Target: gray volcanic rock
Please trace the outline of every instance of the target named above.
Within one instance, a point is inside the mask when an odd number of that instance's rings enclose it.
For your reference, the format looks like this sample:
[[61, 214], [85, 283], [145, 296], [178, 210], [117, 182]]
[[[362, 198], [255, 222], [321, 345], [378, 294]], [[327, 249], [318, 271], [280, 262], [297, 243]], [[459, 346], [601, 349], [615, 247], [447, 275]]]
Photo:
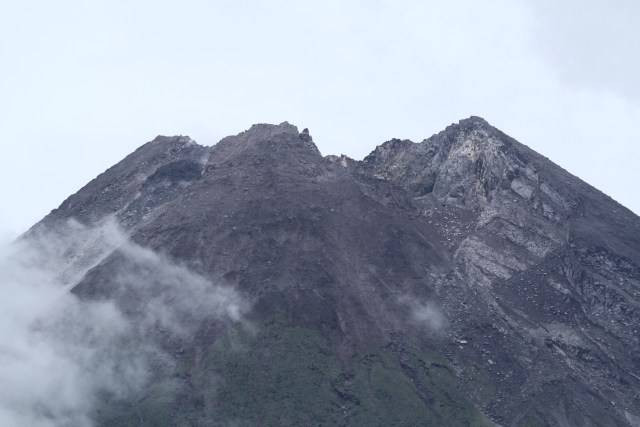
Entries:
[[[320, 154], [309, 134], [286, 122], [279, 125], [258, 124], [211, 147], [202, 147], [185, 137], [157, 137], [88, 184], [32, 229], [31, 234], [74, 218], [90, 226], [112, 214], [137, 244], [157, 252], [207, 278], [231, 286], [252, 304], [246, 316], [252, 331], [228, 325], [216, 318], [199, 318], [194, 333], [178, 342], [157, 337], [176, 363], [157, 373], [137, 401], [106, 401], [95, 417], [102, 425], [372, 425], [637, 426], [640, 413], [640, 217], [476, 116], [470, 117], [419, 143], [394, 139], [381, 145], [362, 161]], [[80, 280], [72, 291], [84, 299], [116, 299], [135, 320], [146, 290], [116, 294], [109, 282], [132, 261], [115, 249]]]

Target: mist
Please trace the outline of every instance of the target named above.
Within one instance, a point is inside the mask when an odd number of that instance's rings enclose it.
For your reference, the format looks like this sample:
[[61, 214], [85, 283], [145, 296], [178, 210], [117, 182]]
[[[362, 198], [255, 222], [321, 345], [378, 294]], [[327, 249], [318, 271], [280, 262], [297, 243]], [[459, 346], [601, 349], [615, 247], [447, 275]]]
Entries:
[[448, 323], [445, 315], [437, 303], [427, 300], [420, 300], [419, 298], [407, 295], [403, 295], [398, 301], [407, 311], [410, 321], [430, 332], [435, 333], [440, 333], [444, 331]]
[[[91, 426], [98, 399], [124, 399], [140, 391], [159, 367], [171, 368], [173, 358], [156, 338], [161, 335], [167, 339], [186, 339], [204, 319], [215, 318], [232, 324], [241, 323], [249, 305], [232, 289], [210, 281], [161, 255], [133, 243], [113, 219], [106, 219], [95, 227], [86, 227], [72, 220], [52, 230], [38, 230], [15, 242], [0, 242], [0, 332], [4, 339], [0, 346], [0, 425], [45, 427], [72, 426]], [[91, 276], [90, 271], [100, 263], [117, 256], [127, 257], [128, 265], [109, 280], [110, 292], [115, 298], [81, 298], [70, 291], [75, 285]], [[134, 312], [128, 311], [117, 296], [129, 296], [132, 286], [145, 295], [145, 303]]]

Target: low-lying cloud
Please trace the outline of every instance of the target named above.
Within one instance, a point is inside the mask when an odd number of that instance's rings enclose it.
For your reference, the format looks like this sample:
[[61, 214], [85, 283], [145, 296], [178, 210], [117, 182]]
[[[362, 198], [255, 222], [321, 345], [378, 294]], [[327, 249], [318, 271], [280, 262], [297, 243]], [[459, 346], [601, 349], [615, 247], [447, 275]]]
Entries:
[[[216, 284], [161, 255], [132, 243], [113, 220], [104, 220], [99, 227], [86, 227], [72, 221], [56, 229], [34, 233], [27, 239], [0, 245], [0, 381], [0, 425], [38, 427], [91, 426], [93, 413], [99, 398], [108, 395], [116, 399], [124, 399], [143, 388], [151, 376], [151, 365], [171, 365], [172, 359], [152, 337], [160, 336], [187, 340], [203, 320], [212, 318], [238, 323], [249, 306], [233, 289]], [[126, 261], [108, 280], [110, 298], [83, 299], [70, 292], [91, 268], [116, 256], [124, 257]], [[136, 296], [127, 308], [121, 302]]]

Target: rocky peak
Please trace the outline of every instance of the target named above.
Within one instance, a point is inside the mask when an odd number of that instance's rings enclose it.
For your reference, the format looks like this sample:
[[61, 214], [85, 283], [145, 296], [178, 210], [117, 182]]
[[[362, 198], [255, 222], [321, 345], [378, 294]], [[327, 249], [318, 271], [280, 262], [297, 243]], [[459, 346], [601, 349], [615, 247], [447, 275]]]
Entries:
[[209, 163], [217, 165], [242, 157], [252, 157], [265, 159], [272, 158], [287, 163], [287, 159], [314, 159], [318, 161], [322, 158], [307, 129], [300, 133], [297, 127], [285, 121], [277, 125], [269, 124], [254, 124], [247, 130], [236, 135], [223, 138], [219, 143], [212, 147]]
[[298, 127], [286, 121], [276, 125], [264, 123], [253, 124], [248, 130], [243, 132], [240, 134], [248, 138], [253, 138], [261, 140], [268, 139], [276, 135], [283, 134], [295, 135], [295, 136], [299, 135]]
[[380, 178], [392, 181], [406, 187], [416, 198], [431, 194], [442, 202], [474, 209], [483, 207], [490, 203], [493, 197], [506, 191], [526, 200], [532, 200], [540, 184], [537, 164], [546, 160], [496, 129], [480, 117], [473, 116], [448, 126], [445, 130], [426, 139], [420, 143], [394, 139], [383, 144], [364, 160], [363, 165]]
[[473, 115], [467, 118], [459, 120], [457, 124], [453, 124], [448, 127], [449, 128], [477, 129], [496, 129], [490, 125], [488, 121], [481, 117]]
[[300, 134], [296, 126], [285, 121], [277, 125], [264, 123], [253, 124], [249, 129], [242, 132], [236, 135], [228, 136], [222, 139], [217, 145], [226, 145], [231, 143], [236, 144], [251, 145], [257, 143], [278, 139], [297, 138]]

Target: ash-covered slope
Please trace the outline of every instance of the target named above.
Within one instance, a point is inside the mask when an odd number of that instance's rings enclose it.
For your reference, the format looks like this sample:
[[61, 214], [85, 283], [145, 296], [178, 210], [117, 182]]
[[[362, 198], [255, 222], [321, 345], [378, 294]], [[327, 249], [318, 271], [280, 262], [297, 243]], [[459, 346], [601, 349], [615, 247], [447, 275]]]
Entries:
[[[307, 131], [299, 132], [292, 124], [256, 125], [211, 147], [202, 147], [185, 137], [157, 137], [73, 195], [31, 231], [53, 228], [72, 217], [89, 226], [112, 214], [137, 244], [160, 253], [213, 281], [231, 286], [251, 303], [246, 327], [223, 326], [219, 320], [203, 318], [189, 337], [176, 341], [156, 336], [176, 363], [157, 373], [135, 400], [107, 402], [95, 412], [98, 423], [106, 425], [416, 425], [628, 426], [640, 425], [640, 217], [475, 116], [421, 142], [394, 140], [384, 143], [362, 161], [320, 154]], [[84, 299], [115, 299], [134, 320], [144, 307], [145, 290], [114, 291], [113, 276], [133, 262], [116, 249], [87, 273], [72, 291]]]

